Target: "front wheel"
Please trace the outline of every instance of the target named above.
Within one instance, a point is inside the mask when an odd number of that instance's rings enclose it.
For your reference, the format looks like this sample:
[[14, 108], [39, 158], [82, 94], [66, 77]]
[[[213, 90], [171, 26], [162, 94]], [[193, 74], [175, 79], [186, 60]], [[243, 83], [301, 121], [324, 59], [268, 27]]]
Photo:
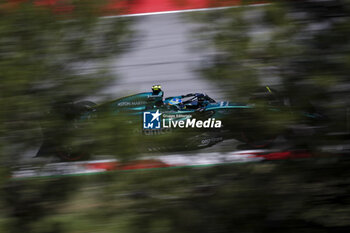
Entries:
[[247, 146], [252, 148], [255, 149], [260, 149], [267, 148], [271, 147], [274, 143], [278, 136], [279, 135], [258, 135], [248, 131], [241, 131], [240, 137], [240, 141], [244, 142]]
[[76, 151], [69, 147], [61, 147], [56, 149], [56, 156], [60, 158], [61, 161], [67, 161], [67, 162], [71, 161], [75, 161], [88, 160], [90, 156], [88, 153], [81, 150], [82, 151]]

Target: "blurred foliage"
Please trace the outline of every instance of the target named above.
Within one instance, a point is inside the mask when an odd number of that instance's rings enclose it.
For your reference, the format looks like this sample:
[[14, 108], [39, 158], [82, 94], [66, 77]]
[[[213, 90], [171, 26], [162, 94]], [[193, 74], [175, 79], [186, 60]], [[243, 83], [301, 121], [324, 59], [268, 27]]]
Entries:
[[69, 198], [71, 194], [80, 189], [80, 186], [76, 179], [72, 178], [54, 178], [52, 179], [38, 179], [18, 181], [8, 181], [2, 188], [1, 196], [3, 204], [1, 216], [2, 220], [0, 225], [3, 232], [58, 232], [56, 233], [62, 232], [61, 228], [62, 228], [61, 224], [56, 221], [46, 221], [47, 218], [57, 213], [57, 209]]
[[[60, 232], [49, 229], [60, 229], [64, 232], [170, 232], [289, 232], [347, 232], [350, 226], [348, 220], [350, 211], [349, 180], [349, 162], [347, 158], [335, 158], [325, 157], [300, 160], [251, 164], [237, 164], [207, 167], [171, 169], [167, 168], [144, 171], [121, 171], [92, 176], [82, 176], [74, 178], [75, 184], [79, 187], [79, 191], [70, 196], [69, 200], [63, 204], [58, 205], [53, 214], [46, 215], [40, 225], [32, 225], [36, 232]], [[55, 205], [53, 200], [47, 200], [47, 192], [40, 197], [45, 202], [35, 208], [44, 208], [45, 204]], [[36, 179], [37, 186], [49, 182]], [[62, 180], [60, 185], [66, 188], [66, 180]], [[5, 223], [11, 220], [6, 218]], [[78, 187], [72, 187], [74, 191]]]
[[[107, 69], [109, 60], [125, 50], [131, 32], [128, 27], [129, 20], [124, 18], [105, 19], [101, 20], [97, 17], [102, 3], [82, 0], [72, 2], [68, 11], [58, 12], [46, 5], [42, 6], [30, 1], [2, 1], [0, 8], [0, 64], [1, 68], [0, 99], [0, 155], [4, 162], [16, 162], [26, 149], [41, 142], [40, 127], [48, 131], [59, 140], [64, 138], [73, 132], [69, 127], [77, 113], [73, 103], [79, 100], [96, 95], [97, 91], [109, 84], [113, 77], [109, 74]], [[66, 131], [67, 127], [71, 131]]]
[[[76, 102], [92, 96], [96, 97], [98, 91], [107, 86], [115, 78], [108, 72], [108, 68], [115, 58], [126, 49], [132, 32], [129, 27], [130, 19], [122, 18], [99, 18], [102, 12], [104, 2], [86, 0], [51, 2], [53, 1], [34, 1], [26, 0], [22, 1], [2, 0], [0, 6], [0, 149], [1, 218], [1, 232], [62, 232], [57, 224], [46, 223], [41, 220], [46, 216], [54, 213], [57, 204], [63, 202], [78, 186], [71, 178], [25, 182], [8, 180], [11, 175], [11, 170], [28, 162], [28, 156], [32, 157], [36, 149], [44, 139], [50, 142], [48, 146], [52, 148], [57, 145], [74, 146], [84, 146], [86, 151], [92, 139], [100, 137], [91, 135], [92, 124], [84, 123], [87, 127], [77, 127], [76, 118], [81, 112]], [[118, 150], [122, 153], [124, 143], [122, 138], [117, 138], [112, 145], [119, 145]], [[127, 130], [124, 126], [114, 127], [112, 137]], [[44, 228], [37, 230], [36, 225]], [[118, 123], [110, 122], [111, 126]], [[29, 163], [35, 163], [35, 158]], [[103, 127], [96, 124], [96, 128]]]
[[111, 196], [108, 203], [115, 203], [118, 207], [125, 208], [125, 212], [114, 212], [116, 217], [130, 213], [128, 232], [295, 232], [296, 228], [300, 232], [346, 232], [349, 226], [348, 218], [349, 214], [349, 180], [347, 179], [349, 162], [345, 160], [337, 160], [324, 158], [316, 160], [293, 161], [278, 163], [226, 165], [203, 169], [190, 169], [154, 171], [131, 174], [120, 174], [119, 180], [123, 179], [114, 186], [114, 192], [120, 194]]
[[[327, 126], [326, 132], [349, 132], [349, 87], [348, 76], [350, 65], [349, 61], [350, 27], [350, 2], [345, 0], [337, 1], [272, 1], [268, 4], [259, 6], [248, 5], [251, 1], [243, 1], [246, 5], [221, 11], [214, 11], [202, 13], [193, 13], [191, 18], [201, 25], [193, 34], [202, 42], [202, 46], [215, 48], [215, 53], [206, 59], [200, 70], [203, 75], [214, 82], [221, 90], [235, 102], [247, 102], [261, 86], [268, 86], [275, 89], [280, 103], [276, 108], [282, 110], [274, 117], [266, 107], [271, 109], [271, 105], [261, 102], [257, 105], [266, 108], [257, 109], [254, 121], [242, 119], [246, 124], [258, 128], [251, 134], [259, 134], [261, 127], [268, 131], [274, 128], [275, 132], [285, 133], [287, 126], [297, 125], [316, 126]], [[317, 114], [324, 116], [320, 123], [309, 119]], [[304, 141], [310, 144], [316, 138], [304, 137]]]

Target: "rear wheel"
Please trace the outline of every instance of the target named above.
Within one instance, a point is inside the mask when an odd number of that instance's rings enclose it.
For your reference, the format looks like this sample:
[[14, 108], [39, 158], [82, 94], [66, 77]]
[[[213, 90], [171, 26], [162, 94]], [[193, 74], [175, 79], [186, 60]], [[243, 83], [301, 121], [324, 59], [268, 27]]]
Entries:
[[[271, 130], [267, 125], [275, 120], [274, 119], [279, 120], [279, 116], [285, 113], [289, 114], [290, 108], [289, 99], [285, 97], [280, 93], [274, 89], [268, 86], [264, 86], [266, 87], [261, 87], [255, 90], [251, 95], [249, 102], [253, 106], [252, 110], [246, 119], [249, 119], [247, 124], [245, 128], [241, 128], [241, 136], [240, 134], [241, 141], [245, 142], [248, 147], [255, 148], [267, 148], [272, 146], [276, 140], [282, 133], [278, 130]], [[265, 120], [270, 121], [264, 123]], [[284, 131], [283, 127], [281, 130]]]
[[91, 101], [79, 101], [81, 102], [74, 103], [74, 106], [77, 114], [81, 114], [85, 112], [93, 110], [97, 104]]
[[263, 102], [268, 106], [280, 107], [289, 105], [289, 100], [281, 95], [280, 93], [273, 89], [267, 86], [265, 87], [261, 87], [254, 91], [249, 100], [249, 102], [253, 104], [257, 102]]

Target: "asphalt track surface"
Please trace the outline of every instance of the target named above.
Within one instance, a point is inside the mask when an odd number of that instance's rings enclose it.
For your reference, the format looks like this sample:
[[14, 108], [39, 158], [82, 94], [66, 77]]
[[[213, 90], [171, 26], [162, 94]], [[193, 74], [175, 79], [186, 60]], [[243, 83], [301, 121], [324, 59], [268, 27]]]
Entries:
[[116, 79], [112, 85], [103, 92], [116, 97], [120, 97], [129, 94], [150, 91], [152, 84], [160, 84], [165, 92], [165, 96], [171, 96], [197, 92], [203, 92], [215, 98], [221, 98], [220, 93], [217, 89], [216, 85], [203, 79], [198, 71], [200, 65], [214, 51], [208, 49], [197, 50], [193, 48], [198, 44], [198, 40], [195, 40], [191, 31], [199, 25], [193, 23], [189, 23], [183, 16], [187, 13], [179, 13], [175, 14], [162, 14], [136, 17], [136, 22], [133, 27], [136, 34], [136, 41], [130, 51], [124, 54], [113, 63], [111, 68]]
[[[131, 48], [120, 57], [114, 60], [111, 65], [112, 74], [116, 77], [115, 81], [106, 89], [102, 92], [115, 98], [136, 93], [150, 91], [151, 86], [155, 84], [162, 85], [166, 97], [198, 92], [205, 93], [217, 100], [226, 100], [219, 88], [214, 81], [209, 81], [203, 78], [199, 71], [200, 67], [208, 62], [215, 53], [215, 48], [205, 47], [206, 43], [195, 34], [194, 30], [198, 29], [200, 25], [189, 20], [188, 14], [191, 12], [184, 11], [182, 12], [165, 12], [153, 13], [149, 15], [128, 16], [134, 21], [132, 29], [135, 33], [134, 41]], [[262, 5], [253, 5], [247, 16], [254, 21], [261, 17], [261, 12], [260, 8]], [[279, 85], [279, 78], [267, 75], [260, 80], [262, 85]], [[251, 35], [258, 38], [261, 35], [268, 33], [268, 29], [257, 26], [252, 29]], [[198, 11], [213, 10], [219, 11], [223, 9], [214, 9], [198, 9]]]

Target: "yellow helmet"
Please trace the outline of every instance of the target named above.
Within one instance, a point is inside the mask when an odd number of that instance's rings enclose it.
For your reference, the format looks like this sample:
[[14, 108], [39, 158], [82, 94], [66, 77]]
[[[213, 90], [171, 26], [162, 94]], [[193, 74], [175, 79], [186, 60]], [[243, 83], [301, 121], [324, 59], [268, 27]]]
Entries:
[[161, 85], [153, 85], [152, 87], [152, 91], [157, 91], [161, 90]]

